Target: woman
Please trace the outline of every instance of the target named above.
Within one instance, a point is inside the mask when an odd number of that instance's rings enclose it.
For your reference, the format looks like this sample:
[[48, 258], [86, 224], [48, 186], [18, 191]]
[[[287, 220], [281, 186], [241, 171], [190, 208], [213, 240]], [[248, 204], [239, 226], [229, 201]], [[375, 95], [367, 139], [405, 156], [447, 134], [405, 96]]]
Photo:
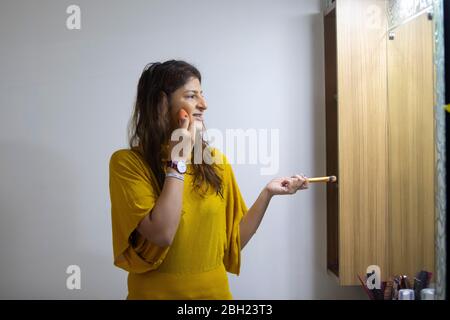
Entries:
[[[130, 123], [129, 138], [130, 149], [122, 149], [113, 153], [110, 160], [110, 194], [111, 200], [114, 264], [128, 272], [128, 299], [232, 299], [228, 284], [227, 271], [239, 275], [240, 267], [240, 253], [258, 228], [273, 195], [294, 194], [297, 190], [309, 188], [307, 178], [299, 175], [274, 179], [266, 185], [253, 205], [248, 209], [238, 187], [232, 168], [225, 155], [218, 150], [209, 146], [198, 133], [204, 129], [203, 118], [207, 105], [201, 89], [201, 75], [195, 67], [183, 61], [170, 60], [163, 63], [152, 63], [145, 68], [139, 80], [134, 113]], [[202, 154], [210, 155], [209, 161], [193, 161], [196, 147], [201, 145]], [[188, 117], [180, 121], [178, 115], [181, 108], [188, 112]], [[172, 141], [171, 134], [175, 131], [182, 140]]]

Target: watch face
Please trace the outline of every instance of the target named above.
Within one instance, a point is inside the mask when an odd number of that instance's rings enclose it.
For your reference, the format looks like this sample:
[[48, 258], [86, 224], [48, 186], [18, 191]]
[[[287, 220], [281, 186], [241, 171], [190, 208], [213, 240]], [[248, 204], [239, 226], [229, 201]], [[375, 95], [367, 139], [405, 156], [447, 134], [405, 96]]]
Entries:
[[180, 173], [185, 173], [186, 171], [186, 163], [183, 161], [178, 161], [177, 164], [177, 168]]

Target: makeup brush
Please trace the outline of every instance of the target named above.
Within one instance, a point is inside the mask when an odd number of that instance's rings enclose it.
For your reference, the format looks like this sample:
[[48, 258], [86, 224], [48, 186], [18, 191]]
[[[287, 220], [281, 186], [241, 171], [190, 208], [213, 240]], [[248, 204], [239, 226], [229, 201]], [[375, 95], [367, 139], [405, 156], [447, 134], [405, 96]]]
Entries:
[[185, 109], [181, 108], [178, 113], [178, 118], [180, 121], [184, 119], [184, 118], [188, 118], [189, 116]]
[[336, 176], [327, 176], [325, 177], [321, 177], [307, 178], [307, 180], [309, 183], [324, 182], [329, 182], [333, 183], [337, 181], [337, 180]]

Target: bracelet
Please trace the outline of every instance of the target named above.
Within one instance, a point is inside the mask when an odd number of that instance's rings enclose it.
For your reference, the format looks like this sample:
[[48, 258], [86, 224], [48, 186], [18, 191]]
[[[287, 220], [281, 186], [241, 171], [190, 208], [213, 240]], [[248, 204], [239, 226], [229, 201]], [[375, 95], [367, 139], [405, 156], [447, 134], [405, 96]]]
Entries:
[[173, 177], [182, 181], [184, 181], [184, 177], [181, 175], [174, 173], [169, 172], [168, 174], [167, 172], [165, 176], [168, 177]]

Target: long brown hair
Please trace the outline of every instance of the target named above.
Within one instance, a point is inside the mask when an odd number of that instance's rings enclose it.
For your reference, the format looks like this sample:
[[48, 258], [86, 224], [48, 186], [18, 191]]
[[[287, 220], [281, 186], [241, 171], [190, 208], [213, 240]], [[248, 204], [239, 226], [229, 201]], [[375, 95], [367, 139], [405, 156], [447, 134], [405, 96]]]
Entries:
[[[192, 77], [196, 77], [201, 84], [201, 75], [197, 68], [187, 62], [179, 60], [170, 60], [163, 63], [159, 62], [147, 64], [141, 75], [138, 83], [136, 100], [133, 113], [128, 126], [128, 136], [130, 148], [137, 148], [153, 172], [162, 191], [165, 175], [163, 159], [167, 156], [163, 147], [168, 144], [171, 135], [170, 128], [170, 109], [162, 101], [164, 92], [169, 100], [171, 94], [186, 83]], [[209, 164], [203, 161], [199, 164], [192, 163], [194, 175], [193, 185], [200, 195], [204, 197], [210, 185], [223, 199], [223, 190], [222, 179], [215, 169], [219, 167], [215, 163]], [[202, 139], [202, 155], [204, 148], [211, 148], [206, 141]], [[206, 186], [206, 190], [201, 189]]]

